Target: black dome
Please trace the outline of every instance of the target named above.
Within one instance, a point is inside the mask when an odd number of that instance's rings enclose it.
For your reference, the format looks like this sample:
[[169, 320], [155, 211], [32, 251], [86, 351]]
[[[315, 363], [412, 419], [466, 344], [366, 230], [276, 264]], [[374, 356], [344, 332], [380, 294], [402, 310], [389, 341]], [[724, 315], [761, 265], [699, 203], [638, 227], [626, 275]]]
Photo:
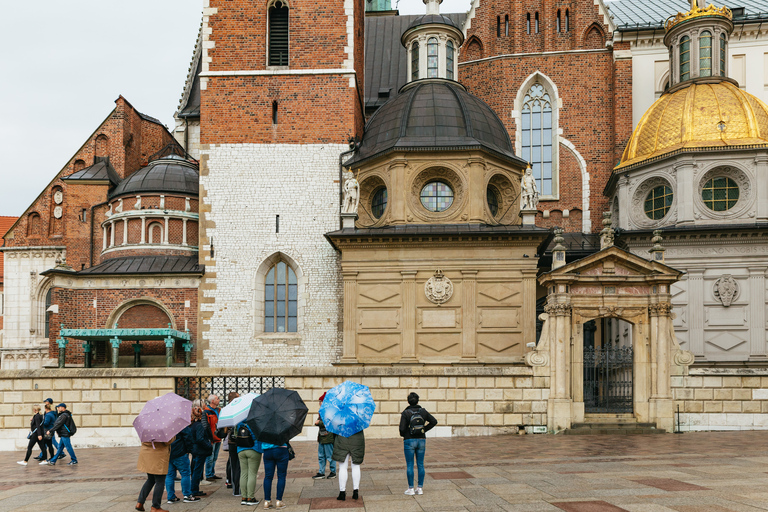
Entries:
[[128, 194], [133, 195], [145, 194], [150, 192], [161, 193], [176, 193], [193, 196], [199, 196], [199, 173], [196, 165], [176, 155], [170, 155], [151, 162], [148, 166], [147, 166], [132, 174], [122, 181], [118, 185], [110, 194], [110, 198]]
[[461, 30], [449, 17], [439, 14], [426, 14], [416, 18], [409, 26], [406, 31], [410, 29], [420, 25], [433, 24], [443, 24], [448, 25]]
[[384, 104], [368, 121], [360, 147], [353, 157], [343, 165], [351, 166], [392, 151], [434, 151], [483, 149], [503, 158], [524, 166], [526, 162], [515, 156], [508, 133], [495, 112], [482, 100], [470, 94], [457, 82], [429, 79], [407, 84], [396, 97]]

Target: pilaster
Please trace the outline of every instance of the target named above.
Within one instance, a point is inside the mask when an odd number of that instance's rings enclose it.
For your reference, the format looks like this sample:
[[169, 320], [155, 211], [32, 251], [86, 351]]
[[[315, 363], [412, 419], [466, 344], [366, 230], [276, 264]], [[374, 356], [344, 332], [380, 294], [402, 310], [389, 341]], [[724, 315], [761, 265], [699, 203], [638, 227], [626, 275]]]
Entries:
[[693, 171], [694, 169], [693, 162], [684, 162], [675, 166], [677, 181], [677, 185], [674, 191], [677, 197], [678, 224], [682, 225], [694, 223], [694, 205], [693, 201], [694, 197]]
[[704, 269], [698, 268], [688, 268], [688, 313], [690, 321], [690, 348], [696, 358], [704, 359], [704, 285], [703, 277]]
[[755, 173], [756, 185], [755, 189], [757, 193], [757, 221], [764, 221], [768, 220], [768, 155], [759, 155], [754, 158], [755, 166]]
[[409, 271], [400, 271], [402, 278], [403, 308], [402, 314], [404, 321], [402, 340], [402, 353], [400, 363], [411, 364], [419, 363], [416, 355], [416, 341], [415, 337], [416, 327], [416, 282], [415, 282], [417, 271]]
[[765, 324], [766, 320], [765, 313], [766, 308], [765, 297], [765, 281], [766, 267], [748, 267], [749, 277], [748, 281], [749, 287], [749, 307], [750, 311], [749, 315], [750, 335], [750, 360], [765, 360], [767, 355], [766, 350], [766, 333]]
[[477, 327], [476, 322], [476, 280], [478, 271], [474, 270], [462, 270], [462, 308], [464, 312], [462, 316], [462, 352], [461, 363], [477, 363], [476, 350]]
[[343, 329], [343, 352], [340, 362], [346, 364], [353, 364], [357, 363], [356, 354], [356, 329], [357, 307], [357, 278], [358, 272], [354, 271], [342, 271], [344, 290]]

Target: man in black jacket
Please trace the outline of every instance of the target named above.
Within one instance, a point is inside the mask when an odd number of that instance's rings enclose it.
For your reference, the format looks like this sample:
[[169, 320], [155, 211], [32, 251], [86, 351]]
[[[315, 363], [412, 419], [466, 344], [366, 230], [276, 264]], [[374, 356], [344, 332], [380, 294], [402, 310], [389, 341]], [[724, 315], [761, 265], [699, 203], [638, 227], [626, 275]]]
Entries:
[[[402, 413], [399, 428], [400, 434], [404, 439], [404, 452], [407, 465], [406, 469], [409, 488], [405, 491], [405, 495], [424, 494], [422, 489], [425, 476], [424, 459], [426, 444], [426, 433], [437, 425], [436, 419], [423, 408], [418, 405], [419, 396], [412, 391], [407, 398], [409, 405]], [[414, 477], [413, 466], [415, 456], [418, 472], [418, 485], [414, 490]]]
[[70, 437], [75, 433], [76, 429], [71, 413], [67, 409], [65, 403], [60, 403], [56, 408], [59, 415], [50, 430], [45, 433], [50, 436], [51, 432], [55, 432], [59, 435], [60, 441], [58, 450], [53, 458], [47, 463], [51, 466], [55, 465], [56, 461], [63, 455], [64, 449], [69, 453], [71, 460], [67, 465], [77, 465], [78, 463], [76, 456], [71, 444]]

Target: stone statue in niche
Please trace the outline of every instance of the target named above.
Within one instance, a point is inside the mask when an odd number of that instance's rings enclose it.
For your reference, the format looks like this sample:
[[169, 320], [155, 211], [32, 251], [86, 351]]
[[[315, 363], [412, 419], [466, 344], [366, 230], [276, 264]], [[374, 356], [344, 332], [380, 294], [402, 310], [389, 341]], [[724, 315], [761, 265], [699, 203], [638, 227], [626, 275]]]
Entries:
[[714, 283], [714, 294], [717, 299], [720, 300], [724, 307], [729, 307], [738, 294], [739, 288], [738, 283], [733, 279], [732, 275], [724, 275]]
[[359, 184], [354, 176], [348, 179], [347, 179], [344, 185], [344, 200], [341, 213], [348, 214], [356, 214], [358, 209], [359, 201]]
[[539, 202], [539, 194], [535, 179], [532, 175], [532, 170], [530, 164], [521, 179], [521, 201], [520, 210], [536, 210]]
[[603, 218], [602, 223], [604, 227], [600, 233], [601, 250], [614, 245], [614, 231], [612, 227], [612, 212], [603, 212]]
[[430, 279], [425, 284], [425, 295], [430, 302], [440, 305], [450, 300], [453, 293], [453, 285], [450, 279], [444, 275], [442, 271], [439, 268]]

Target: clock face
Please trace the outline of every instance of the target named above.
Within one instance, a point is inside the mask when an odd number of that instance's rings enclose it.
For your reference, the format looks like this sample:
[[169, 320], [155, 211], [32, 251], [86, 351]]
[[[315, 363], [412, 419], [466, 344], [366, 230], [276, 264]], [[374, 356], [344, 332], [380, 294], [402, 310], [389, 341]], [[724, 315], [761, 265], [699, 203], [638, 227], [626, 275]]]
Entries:
[[59, 190], [57, 190], [54, 194], [53, 198], [55, 203], [57, 204], [61, 204], [63, 200], [63, 193]]

